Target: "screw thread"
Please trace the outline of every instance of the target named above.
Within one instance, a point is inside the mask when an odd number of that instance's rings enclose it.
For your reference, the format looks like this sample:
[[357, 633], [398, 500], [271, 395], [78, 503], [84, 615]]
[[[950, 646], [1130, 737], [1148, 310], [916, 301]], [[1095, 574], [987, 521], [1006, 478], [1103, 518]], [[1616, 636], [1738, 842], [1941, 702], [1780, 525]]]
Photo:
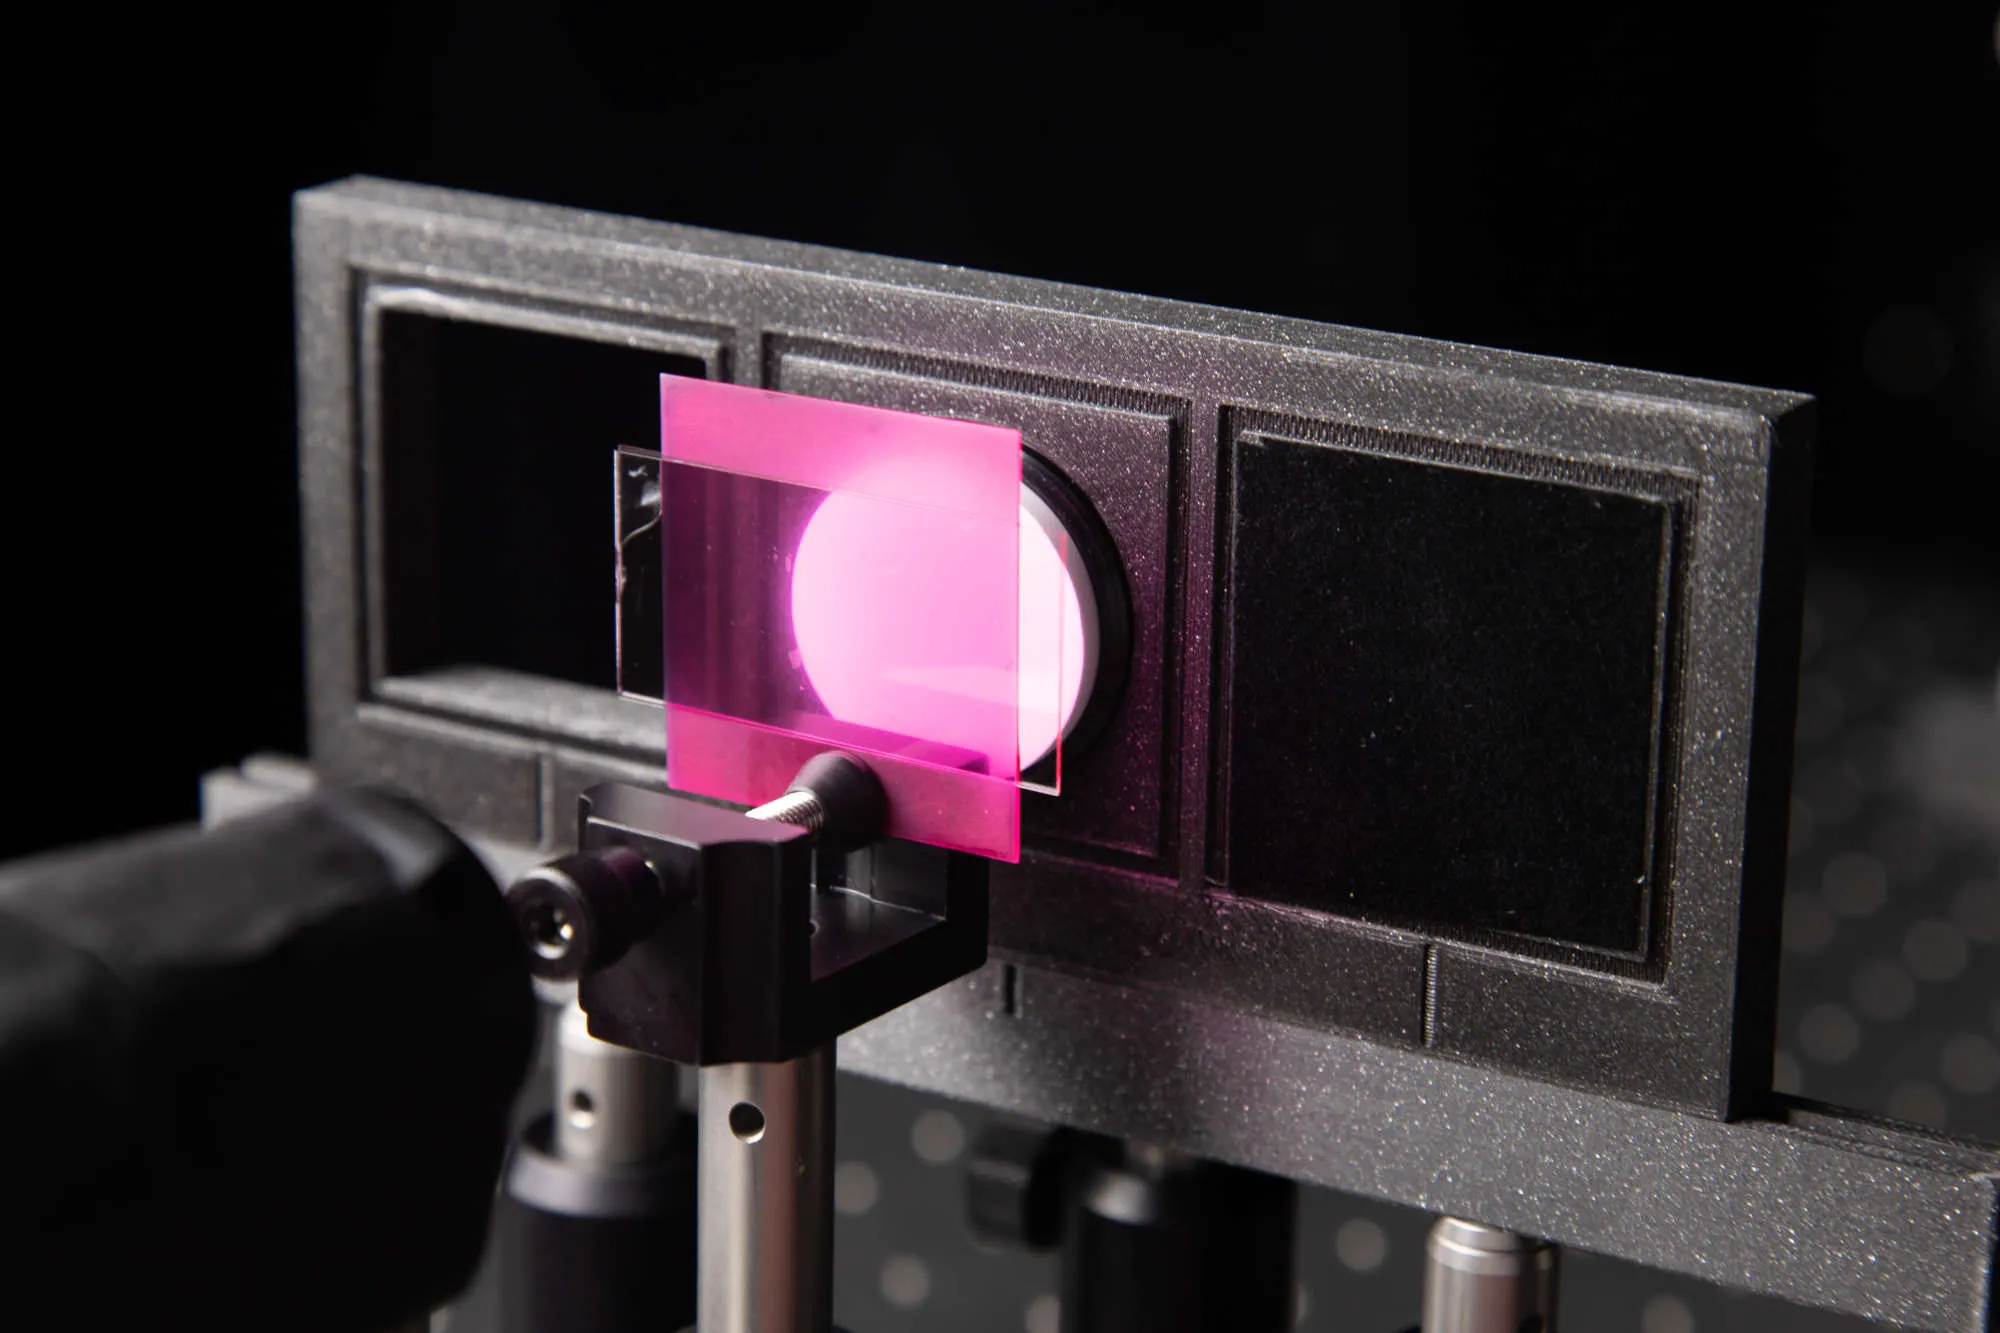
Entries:
[[826, 808], [816, 794], [809, 790], [802, 789], [790, 792], [746, 812], [750, 818], [784, 823], [817, 832], [825, 825]]

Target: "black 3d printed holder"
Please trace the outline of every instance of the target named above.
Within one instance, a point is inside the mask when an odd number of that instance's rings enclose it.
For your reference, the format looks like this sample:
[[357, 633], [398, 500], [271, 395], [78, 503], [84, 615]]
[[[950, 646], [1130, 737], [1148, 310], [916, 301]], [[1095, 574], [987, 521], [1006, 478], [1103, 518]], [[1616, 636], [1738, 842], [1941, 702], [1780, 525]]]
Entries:
[[[991, 966], [846, 1035], [841, 1067], [998, 1108], [1379, 1197], [1796, 1300], [1926, 1328], [1979, 1329], [1990, 1319], [2000, 1160], [1991, 1149], [1774, 1095], [1770, 1079], [1811, 413], [1803, 397], [949, 269], [379, 181], [355, 180], [300, 195], [295, 225], [313, 762], [329, 779], [392, 782], [523, 862], [571, 853], [578, 796], [605, 781], [658, 788], [665, 761], [660, 712], [600, 680], [596, 601], [613, 554], [572, 538], [602, 528], [604, 459], [658, 429], [652, 377], [662, 371], [1010, 426], [1102, 516], [1131, 597], [1126, 687], [1092, 742], [1065, 756], [1064, 795], [1024, 800], [1022, 863], [992, 871]], [[645, 386], [625, 417], [611, 389], [536, 402], [521, 359], [546, 355], [582, 376]], [[814, 986], [822, 944], [744, 963]], [[636, 947], [600, 973], [650, 997], [652, 954]], [[898, 903], [898, 875], [850, 868], [875, 902]], [[559, 448], [514, 419], [585, 431]]]

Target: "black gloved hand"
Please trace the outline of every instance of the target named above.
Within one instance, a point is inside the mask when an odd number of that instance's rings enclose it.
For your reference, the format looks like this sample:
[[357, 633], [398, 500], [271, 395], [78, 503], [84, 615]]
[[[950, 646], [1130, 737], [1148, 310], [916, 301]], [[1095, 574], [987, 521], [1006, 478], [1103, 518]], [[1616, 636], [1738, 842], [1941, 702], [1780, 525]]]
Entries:
[[507, 1112], [526, 1070], [535, 1008], [518, 938], [492, 879], [457, 838], [408, 802], [372, 794], [330, 792], [208, 832], [172, 831], [0, 868], [0, 1272], [58, 1327], [260, 1327], [291, 1330], [379, 1330], [440, 1303], [463, 1286], [476, 1266], [507, 1134]]

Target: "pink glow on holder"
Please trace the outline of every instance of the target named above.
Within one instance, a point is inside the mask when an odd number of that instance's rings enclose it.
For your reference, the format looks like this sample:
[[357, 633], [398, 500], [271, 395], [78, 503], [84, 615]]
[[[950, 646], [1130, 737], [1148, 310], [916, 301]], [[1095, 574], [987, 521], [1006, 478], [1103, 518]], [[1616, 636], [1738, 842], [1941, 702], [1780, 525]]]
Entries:
[[663, 532], [666, 543], [668, 778], [674, 788], [749, 805], [777, 795], [810, 755], [834, 746], [867, 755], [890, 796], [892, 835], [1013, 861], [1019, 854], [1021, 512], [1018, 431], [675, 377], [662, 377]]

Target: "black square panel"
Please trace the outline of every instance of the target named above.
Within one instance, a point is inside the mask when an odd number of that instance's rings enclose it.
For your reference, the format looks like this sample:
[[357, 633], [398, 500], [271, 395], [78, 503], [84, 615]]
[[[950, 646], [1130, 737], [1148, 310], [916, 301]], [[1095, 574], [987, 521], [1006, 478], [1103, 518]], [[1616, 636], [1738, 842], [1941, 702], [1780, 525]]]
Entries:
[[1672, 549], [1672, 508], [1656, 499], [1353, 449], [1253, 436], [1235, 450], [1228, 556], [1232, 577], [1227, 877], [1237, 893], [1447, 934], [1496, 931], [1629, 956], [1644, 952], [1647, 931], [1661, 678]]

